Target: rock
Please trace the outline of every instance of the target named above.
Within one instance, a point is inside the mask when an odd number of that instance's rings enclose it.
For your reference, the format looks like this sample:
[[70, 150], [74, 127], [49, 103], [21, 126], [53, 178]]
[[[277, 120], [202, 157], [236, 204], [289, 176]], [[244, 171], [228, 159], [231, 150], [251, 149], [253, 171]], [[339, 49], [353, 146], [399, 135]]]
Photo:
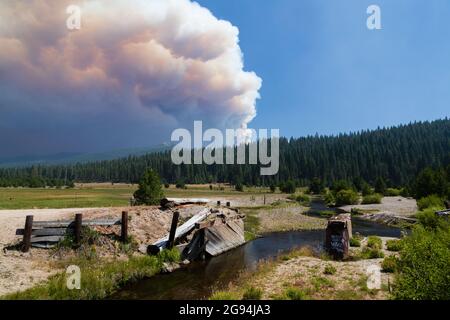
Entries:
[[143, 244], [139, 246], [138, 251], [143, 254], [147, 254], [147, 245]]
[[180, 267], [177, 263], [164, 263], [162, 267], [162, 273], [171, 273], [173, 272]]
[[191, 262], [187, 259], [186, 259], [182, 261], [181, 264], [182, 265], [189, 265], [190, 263]]

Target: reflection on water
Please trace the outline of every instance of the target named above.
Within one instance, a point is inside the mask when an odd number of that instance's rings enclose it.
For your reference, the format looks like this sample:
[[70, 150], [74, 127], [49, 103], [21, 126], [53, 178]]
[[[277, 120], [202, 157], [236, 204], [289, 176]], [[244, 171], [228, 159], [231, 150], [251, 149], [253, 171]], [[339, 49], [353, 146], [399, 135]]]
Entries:
[[[325, 237], [325, 230], [318, 230], [314, 231], [302, 231], [278, 233], [271, 233], [217, 257], [208, 260], [204, 262], [196, 262], [183, 269], [167, 275], [159, 275], [126, 287], [114, 296], [113, 299], [140, 299], [155, 300], [162, 299], [166, 300], [175, 299], [202, 299], [208, 297], [214, 289], [224, 288], [244, 270], [254, 271], [258, 261], [278, 256], [282, 253], [298, 247], [309, 246], [319, 253], [322, 248]], [[363, 235], [376, 235], [388, 237], [397, 237], [401, 236], [401, 230], [361, 219], [353, 218], [353, 232], [358, 232]], [[323, 210], [324, 204], [313, 203], [313, 210]]]

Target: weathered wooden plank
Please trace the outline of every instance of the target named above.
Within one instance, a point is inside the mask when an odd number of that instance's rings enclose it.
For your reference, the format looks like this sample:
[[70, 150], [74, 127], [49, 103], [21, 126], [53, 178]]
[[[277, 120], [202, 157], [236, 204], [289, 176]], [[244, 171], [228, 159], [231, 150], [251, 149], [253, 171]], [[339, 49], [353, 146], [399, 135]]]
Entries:
[[64, 239], [64, 236], [43, 236], [41, 237], [32, 237], [30, 241], [32, 242], [30, 243], [43, 242], [58, 242]]
[[51, 243], [46, 242], [42, 243], [32, 243], [31, 246], [34, 247], [44, 249], [50, 249], [56, 247], [57, 244], [55, 243]]
[[[211, 213], [211, 211], [209, 208], [205, 208], [181, 226], [177, 228], [175, 235], [175, 240], [187, 234], [195, 228], [196, 223], [198, 223], [202, 221], [208, 217]], [[154, 243], [153, 246], [159, 247], [161, 249], [167, 248], [166, 247], [168, 243], [169, 237], [170, 236], [165, 236], [167, 237], [162, 238]]]
[[[73, 229], [69, 228], [46, 228], [42, 229], [33, 229], [31, 234], [34, 236], [49, 236], [64, 235], [68, 234], [73, 233]], [[16, 231], [16, 235], [24, 235], [24, 229], [17, 229]]]
[[213, 256], [217, 256], [229, 250], [237, 247], [245, 243], [244, 224], [242, 220], [235, 220], [233, 221], [229, 221], [225, 224], [215, 225], [209, 228], [205, 229], [205, 241], [207, 241], [205, 250], [209, 255]]
[[[46, 228], [66, 228], [71, 227], [75, 224], [73, 220], [71, 221], [38, 221], [33, 223], [33, 227]], [[105, 226], [120, 225], [122, 220], [118, 219], [102, 219], [104, 220], [99, 220], [83, 221], [82, 224], [84, 226]]]
[[168, 198], [166, 199], [170, 202], [176, 203], [174, 204], [178, 205], [197, 204], [201, 205], [202, 204], [206, 204], [210, 202], [210, 200], [209, 199], [193, 198]]

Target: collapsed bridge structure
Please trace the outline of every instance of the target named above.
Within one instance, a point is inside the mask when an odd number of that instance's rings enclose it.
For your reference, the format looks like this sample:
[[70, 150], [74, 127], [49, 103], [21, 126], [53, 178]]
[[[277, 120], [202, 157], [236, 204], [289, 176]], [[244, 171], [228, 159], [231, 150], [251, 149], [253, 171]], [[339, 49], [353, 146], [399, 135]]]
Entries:
[[[245, 243], [244, 226], [245, 215], [240, 214], [239, 210], [226, 207], [206, 207], [183, 224], [178, 227], [179, 212], [174, 211], [171, 231], [168, 235], [152, 244], [147, 246], [146, 251], [149, 254], [156, 254], [164, 249], [170, 249], [174, 247], [180, 250], [182, 259], [186, 259], [191, 261], [213, 256], [217, 256], [225, 252], [242, 245]], [[172, 201], [165, 199], [161, 202], [167, 207], [176, 209], [176, 206], [183, 205], [180, 201]], [[192, 204], [192, 201], [187, 202]]]

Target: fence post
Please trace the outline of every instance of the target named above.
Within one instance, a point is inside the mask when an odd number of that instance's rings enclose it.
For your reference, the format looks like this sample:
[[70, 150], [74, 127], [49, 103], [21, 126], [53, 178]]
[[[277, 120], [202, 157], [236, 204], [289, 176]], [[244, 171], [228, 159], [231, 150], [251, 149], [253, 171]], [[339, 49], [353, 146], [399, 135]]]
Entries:
[[26, 220], [24, 230], [23, 242], [22, 249], [23, 252], [28, 252], [31, 246], [32, 224], [33, 226], [33, 216], [31, 215], [27, 216], [26, 215]]
[[231, 202], [227, 202], [226, 205], [227, 207], [231, 207]]
[[169, 250], [173, 248], [174, 247], [176, 231], [178, 223], [179, 218], [179, 214], [180, 215], [178, 211], [175, 211], [173, 217], [170, 231], [168, 243], [168, 248]]
[[127, 243], [128, 241], [128, 213], [127, 211], [123, 211], [122, 213], [121, 228], [121, 240], [123, 243]]
[[217, 206], [220, 206], [221, 205], [221, 201], [217, 201]]
[[74, 231], [75, 235], [75, 245], [78, 246], [81, 244], [81, 240], [82, 222], [82, 214], [76, 214], [75, 217]]

